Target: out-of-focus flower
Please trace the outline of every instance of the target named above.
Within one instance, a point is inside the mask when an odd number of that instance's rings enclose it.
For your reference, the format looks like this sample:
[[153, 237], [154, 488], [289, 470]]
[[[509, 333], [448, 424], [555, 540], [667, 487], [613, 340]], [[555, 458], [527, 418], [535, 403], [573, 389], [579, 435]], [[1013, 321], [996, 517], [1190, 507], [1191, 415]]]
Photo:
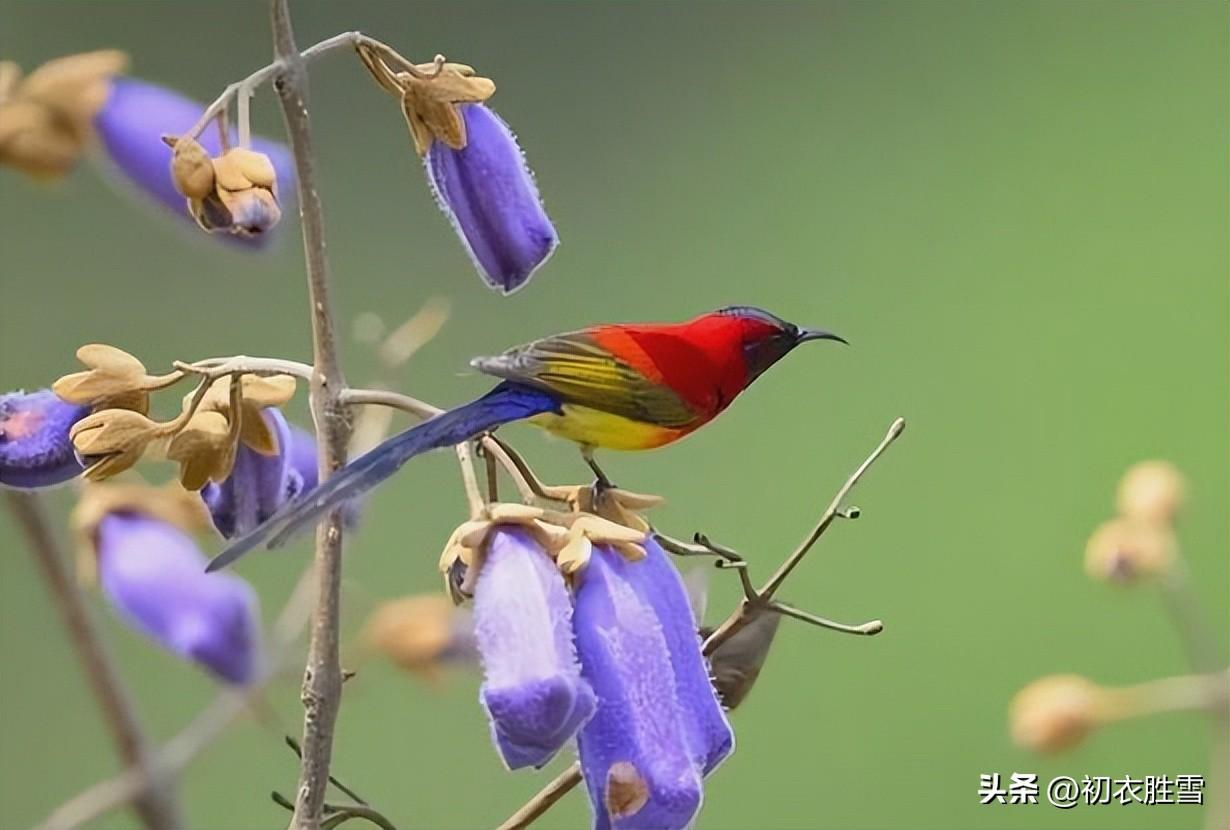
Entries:
[[91, 136], [91, 121], [108, 96], [112, 77], [126, 68], [128, 56], [117, 50], [100, 50], [55, 59], [42, 65], [23, 78], [19, 67], [11, 62], [0, 63], [0, 164], [12, 167], [40, 179], [54, 178], [65, 174], [75, 166]]
[[[164, 135], [182, 135], [194, 127], [205, 106], [159, 85], [121, 76], [128, 58], [116, 50], [103, 50], [51, 60], [22, 79], [15, 64], [0, 64], [0, 162], [39, 178], [53, 178], [69, 173], [95, 139], [123, 180], [173, 213], [191, 219], [170, 172], [171, 153], [160, 139]], [[274, 181], [293, 191], [294, 173], [291, 155], [283, 144], [255, 139], [251, 148], [224, 153], [216, 130], [210, 129], [199, 140], [204, 153], [217, 158], [217, 202], [211, 202], [207, 229], [229, 230], [227, 237], [260, 244], [279, 217]]]
[[483, 103], [495, 92], [495, 84], [466, 65], [447, 62], [439, 56], [435, 63], [414, 65], [399, 56], [360, 43], [358, 52], [376, 81], [399, 100], [418, 154], [423, 157], [428, 178], [440, 207], [449, 218], [481, 276], [492, 287], [508, 294], [522, 287], [558, 246], [558, 235], [544, 209], [535, 182], [521, 150], [508, 126]]
[[774, 640], [781, 618], [779, 614], [771, 612], [761, 612], [753, 615], [750, 622], [724, 642], [710, 655], [710, 662], [713, 685], [723, 706], [728, 710], [733, 710], [744, 701], [757, 680]]
[[590, 685], [582, 678], [572, 641], [570, 599], [561, 575], [539, 543], [525, 528], [496, 526], [487, 537], [474, 591], [474, 628], [485, 676], [480, 697], [490, 719], [492, 738], [505, 764], [511, 769], [544, 766], [593, 714], [595, 703]]
[[402, 668], [418, 675], [430, 682], [437, 682], [446, 666], [456, 664], [478, 663], [478, 656], [472, 616], [469, 611], [458, 607], [447, 598], [438, 594], [411, 596], [383, 603], [371, 614], [364, 628], [364, 639], [371, 647]]
[[1133, 519], [1163, 524], [1172, 524], [1184, 501], [1186, 486], [1183, 475], [1169, 462], [1157, 460], [1141, 462], [1131, 467], [1120, 481], [1117, 496], [1117, 507], [1121, 515]]
[[658, 543], [650, 536], [644, 541], [645, 559], [631, 565], [621, 564], [622, 574], [643, 602], [649, 605], [657, 619], [665, 639], [675, 680], [675, 696], [683, 716], [683, 726], [694, 761], [706, 776], [734, 750], [734, 734], [717, 698], [711, 681], [709, 668], [701, 652], [701, 643], [685, 587], [678, 572]]
[[123, 620], [182, 658], [195, 662], [226, 682], [243, 685], [254, 679], [260, 670], [261, 648], [259, 605], [255, 592], [247, 582], [232, 574], [208, 574], [203, 570], [207, 561], [187, 531], [199, 529], [205, 520], [200, 501], [181, 489], [134, 486], [95, 485], [87, 490], [74, 514], [74, 525], [95, 556], [98, 579], [106, 597]]
[[677, 694], [678, 683], [666, 637], [655, 609], [636, 589], [629, 575], [646, 562], [629, 563], [604, 545], [595, 547], [576, 589], [573, 626], [584, 678], [590, 683], [599, 700], [597, 712], [578, 734], [580, 760], [595, 819], [593, 827], [627, 830], [679, 830], [691, 826], [702, 803], [702, 770], [696, 759], [685, 722], [686, 715]]
[[70, 431], [75, 423], [88, 414], [89, 408], [65, 402], [48, 389], [28, 393], [17, 391], [0, 395], [0, 485], [26, 489], [52, 486], [70, 480], [82, 472], [82, 467], [73, 450]]
[[1177, 558], [1178, 546], [1173, 532], [1168, 525], [1131, 518], [1116, 518], [1103, 523], [1088, 540], [1085, 553], [1085, 566], [1087, 574], [1093, 579], [1129, 585], [1139, 579], [1162, 575], [1170, 570]]
[[429, 182], [440, 206], [456, 230], [480, 275], [491, 287], [508, 294], [522, 287], [558, 246], [558, 234], [545, 211], [533, 175], [510, 129], [493, 111], [480, 103], [460, 107], [466, 128], [464, 147], [457, 148], [439, 140], [432, 143], [424, 160]]
[[203, 146], [192, 138], [168, 136], [163, 139], [173, 150], [171, 165], [172, 179], [177, 190], [186, 198], [189, 211], [200, 227], [207, 232], [221, 231], [245, 237], [259, 236], [277, 224], [281, 216], [277, 198], [277, 173], [268, 155], [243, 148], [233, 148], [212, 159]]
[[1054, 675], [1038, 679], [1018, 692], [1010, 704], [1011, 731], [1014, 741], [1024, 747], [1037, 751], [1058, 751], [1077, 745], [1099, 722], [1104, 690], [1088, 679], [1075, 675]]
[[[237, 449], [230, 475], [222, 483], [207, 483], [201, 490], [201, 496], [211, 515], [215, 528], [227, 539], [248, 533], [275, 513], [278, 508], [307, 488], [314, 487], [317, 476], [315, 443], [311, 435], [289, 424], [279, 410], [268, 407], [260, 415], [274, 435], [276, 452], [268, 456], [242, 444]], [[218, 412], [208, 413], [222, 417]]]

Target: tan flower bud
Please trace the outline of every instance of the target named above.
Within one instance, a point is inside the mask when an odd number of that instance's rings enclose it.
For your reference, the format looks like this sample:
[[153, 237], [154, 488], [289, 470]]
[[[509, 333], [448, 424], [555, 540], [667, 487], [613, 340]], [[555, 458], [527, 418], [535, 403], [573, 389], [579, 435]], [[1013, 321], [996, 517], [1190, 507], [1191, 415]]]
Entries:
[[1010, 703], [1010, 715], [1012, 738], [1017, 744], [1035, 751], [1049, 752], [1067, 749], [1079, 743], [1099, 722], [1099, 703], [1102, 692], [1099, 686], [1084, 678], [1074, 675], [1056, 675], [1039, 679], [1019, 691]]
[[1128, 470], [1120, 481], [1117, 496], [1117, 508], [1124, 517], [1159, 523], [1172, 523], [1183, 504], [1186, 487], [1184, 478], [1175, 466], [1166, 461], [1157, 460], [1137, 463]]
[[140, 413], [123, 409], [107, 409], [92, 414], [77, 422], [69, 433], [76, 452], [88, 459], [99, 458], [83, 473], [88, 480], [101, 480], [133, 467], [142, 456], [150, 442], [162, 436], [161, 426]]
[[104, 344], [88, 344], [78, 349], [76, 355], [89, 370], [63, 376], [53, 384], [53, 391], [61, 398], [71, 403], [94, 406], [96, 410], [115, 408], [129, 409], [144, 414], [149, 410], [149, 392], [163, 388], [173, 382], [179, 376], [173, 375], [161, 378], [149, 375], [141, 361], [123, 350]]
[[1090, 537], [1085, 550], [1085, 569], [1090, 578], [1114, 583], [1129, 584], [1139, 579], [1163, 574], [1171, 568], [1177, 556], [1177, 542], [1171, 529], [1167, 526], [1132, 518], [1117, 518], [1104, 523]]
[[171, 174], [176, 189], [189, 200], [203, 200], [213, 193], [215, 188], [215, 174], [212, 160], [203, 146], [193, 139], [186, 137], [163, 136], [163, 141], [173, 148], [171, 163]]
[[171, 441], [167, 451], [167, 458], [181, 464], [180, 481], [184, 488], [191, 491], [200, 491], [210, 480], [220, 484], [228, 477], [233, 467], [236, 453], [236, 427], [220, 412], [198, 410], [189, 420], [187, 424]]
[[458, 608], [446, 597], [434, 594], [407, 597], [381, 604], [370, 616], [364, 628], [364, 639], [369, 646], [400, 667], [431, 680], [438, 679], [444, 661], [452, 657], [472, 657], [472, 625], [468, 612]]

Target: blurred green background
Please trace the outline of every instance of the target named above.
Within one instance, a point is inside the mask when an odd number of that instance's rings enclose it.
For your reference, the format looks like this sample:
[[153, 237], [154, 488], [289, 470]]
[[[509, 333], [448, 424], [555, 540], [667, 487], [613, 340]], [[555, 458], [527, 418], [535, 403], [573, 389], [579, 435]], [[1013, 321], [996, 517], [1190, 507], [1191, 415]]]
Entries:
[[[1074, 671], [1114, 685], [1185, 671], [1183, 652], [1156, 593], [1090, 584], [1081, 573], [1085, 537], [1110, 512], [1114, 483], [1131, 462], [1153, 456], [1173, 460], [1191, 479], [1181, 536], [1207, 615], [1226, 646], [1228, 542], [1227, 7], [1223, 2], [646, 4], [293, 3], [301, 45], [357, 27], [424, 61], [437, 52], [473, 64], [500, 84], [492, 103], [520, 135], [564, 244], [527, 289], [507, 300], [485, 290], [432, 202], [397, 107], [343, 54], [312, 66], [313, 108], [340, 319], [375, 310], [394, 325], [434, 295], [452, 300], [453, 319], [398, 378], [399, 388], [441, 404], [461, 403], [486, 387], [465, 361], [550, 332], [607, 320], [680, 319], [729, 303], [753, 303], [850, 337], [853, 348], [813, 347], [786, 360], [708, 430], [664, 452], [606, 458], [616, 481], [670, 498], [654, 519], [677, 536], [700, 529], [746, 553], [760, 578], [792, 547], [895, 415], [908, 417], [908, 432], [856, 492], [863, 520], [837, 526], [787, 586], [786, 598], [839, 620], [884, 619], [883, 636], [859, 640], [786, 623], [757, 690], [735, 717], [739, 751], [709, 782], [701, 828], [1196, 828], [1196, 807], [978, 806], [978, 774], [1152, 775], [1205, 772], [1206, 732], [1199, 716], [1163, 716], [1110, 729], [1068, 755], [1039, 759], [1009, 744], [1004, 710], [1013, 691], [1039, 674]], [[140, 208], [86, 165], [52, 188], [0, 170], [0, 387], [37, 387], [74, 368], [73, 349], [95, 339], [123, 346], [153, 365], [220, 354], [310, 356], [301, 255], [292, 216], [276, 251], [254, 258], [216, 245]], [[351, 680], [338, 726], [335, 771], [407, 829], [493, 826], [554, 774], [504, 773], [488, 742], [472, 675], [455, 676], [442, 692], [359, 655], [352, 638], [377, 600], [437, 588], [436, 553], [465, 510], [453, 459], [441, 453], [419, 461], [373, 498], [347, 560], [345, 610]], [[118, 768], [79, 669], [14, 526], [0, 515], [0, 731], [0, 802], [7, 828], [32, 824], [63, 799]], [[270, 58], [263, 3], [42, 2], [0, 2], [0, 54], [28, 67], [63, 53], [114, 45], [131, 51], [134, 73], [207, 99]], [[293, 792], [296, 768], [275, 727], [248, 721], [231, 730], [190, 769], [182, 793], [198, 828], [270, 827], [286, 821], [267, 792]], [[95, 603], [152, 733], [170, 737], [214, 694], [210, 681], [121, 628]], [[243, 563], [272, 617], [306, 558], [306, 545]], [[573, 448], [516, 426], [506, 432], [552, 480], [583, 480]], [[297, 676], [269, 693], [283, 728], [299, 733]], [[586, 801], [575, 794], [540, 823], [546, 829], [584, 826]], [[347, 339], [344, 364], [355, 383], [375, 374], [371, 349]], [[736, 600], [735, 581], [715, 575], [709, 609], [715, 619]], [[281, 120], [267, 90], [253, 102], [261, 129], [277, 133]], [[52, 496], [58, 517], [71, 508], [71, 490]], [[132, 826], [117, 813], [97, 826]]]

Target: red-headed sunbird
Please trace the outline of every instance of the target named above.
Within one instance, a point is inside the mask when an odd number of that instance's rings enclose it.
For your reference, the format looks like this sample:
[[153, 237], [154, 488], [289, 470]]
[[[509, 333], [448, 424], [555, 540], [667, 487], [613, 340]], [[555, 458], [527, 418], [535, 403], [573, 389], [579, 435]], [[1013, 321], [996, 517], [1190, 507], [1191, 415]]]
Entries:
[[482, 372], [504, 380], [485, 395], [398, 434], [344, 467], [314, 489], [293, 500], [261, 526], [234, 542], [209, 564], [210, 571], [223, 567], [256, 546], [276, 547], [338, 505], [361, 494], [393, 475], [408, 460], [431, 449], [455, 446], [509, 422], [525, 420], [579, 444], [588, 462], [594, 449], [644, 450], [673, 443], [711, 421], [761, 374], [802, 342], [817, 340], [847, 341], [829, 332], [795, 326], [761, 309], [737, 305], [706, 314], [681, 324], [607, 324], [543, 338], [494, 356], [474, 359], [470, 365]]

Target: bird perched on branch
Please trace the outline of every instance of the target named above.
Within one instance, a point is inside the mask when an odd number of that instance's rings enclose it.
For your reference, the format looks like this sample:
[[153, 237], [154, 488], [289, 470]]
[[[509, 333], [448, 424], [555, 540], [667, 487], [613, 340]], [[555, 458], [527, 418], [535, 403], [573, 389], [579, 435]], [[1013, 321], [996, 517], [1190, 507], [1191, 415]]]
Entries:
[[475, 369], [504, 380], [487, 394], [400, 433], [349, 464], [315, 488], [291, 502], [261, 526], [233, 543], [209, 564], [210, 571], [223, 567], [257, 546], [276, 547], [343, 502], [364, 493], [392, 475], [411, 458], [431, 449], [454, 446], [512, 421], [525, 420], [579, 444], [585, 460], [598, 477], [597, 486], [611, 486], [592, 458], [594, 449], [646, 450], [672, 443], [710, 422], [762, 373], [801, 343], [818, 340], [847, 341], [829, 332], [798, 327], [760, 309], [738, 305], [706, 314], [682, 324], [604, 324], [537, 340], [494, 357], [477, 358], [470, 363]]

